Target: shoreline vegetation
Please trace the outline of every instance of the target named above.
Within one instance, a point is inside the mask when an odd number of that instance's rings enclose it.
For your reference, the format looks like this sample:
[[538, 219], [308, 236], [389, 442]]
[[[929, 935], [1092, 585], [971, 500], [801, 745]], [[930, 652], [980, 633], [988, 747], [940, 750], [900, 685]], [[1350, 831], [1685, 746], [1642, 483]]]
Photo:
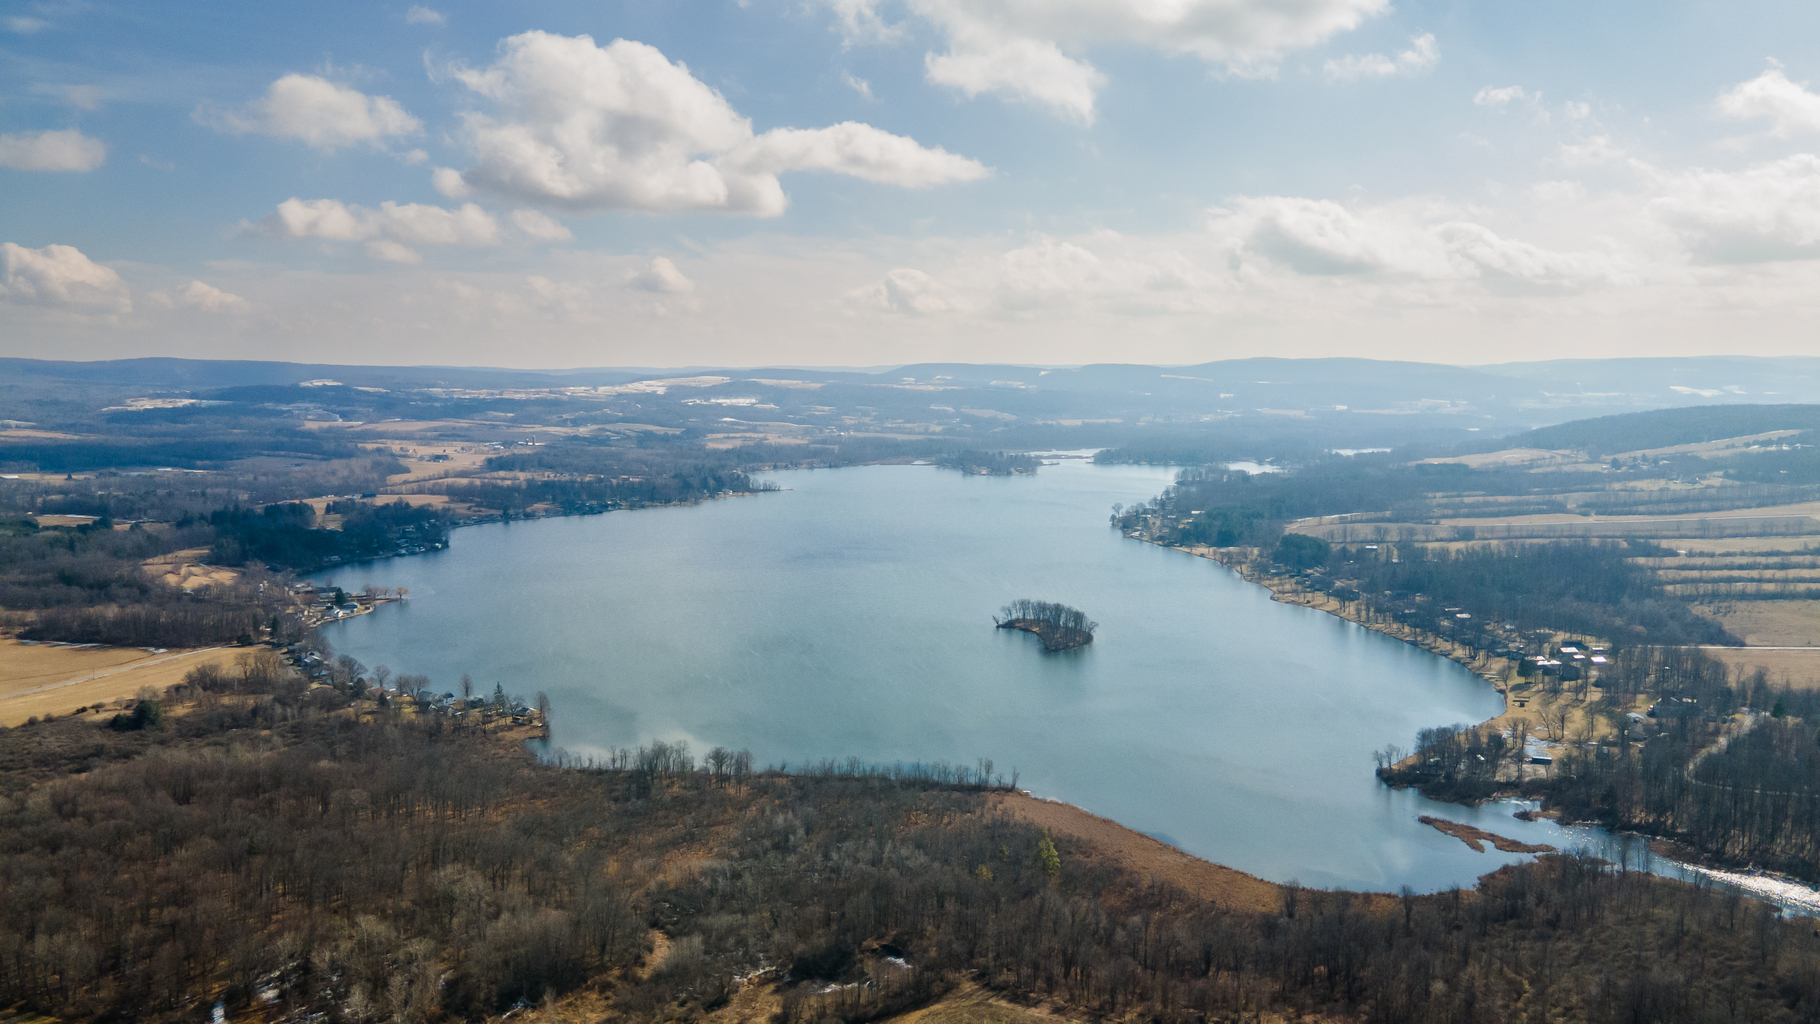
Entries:
[[1530, 844], [1508, 838], [1472, 825], [1423, 814], [1417, 820], [1461, 841], [1477, 852], [1484, 852], [1486, 842], [1502, 852], [1539, 854], [1558, 852], [1556, 847], [1546, 844]]
[[1020, 599], [1005, 605], [994, 619], [996, 628], [1020, 630], [1034, 634], [1041, 640], [1045, 651], [1055, 652], [1077, 649], [1092, 643], [1098, 623], [1090, 620], [1078, 609], [1059, 603], [1028, 599]]
[[[1757, 800], [1738, 808], [1730, 794], [1805, 785], [1810, 753], [1820, 753], [1820, 739], [1800, 723], [1820, 717], [1820, 692], [1776, 688], [1763, 671], [1731, 679], [1723, 665], [1695, 649], [1612, 648], [1603, 678], [1543, 676], [1520, 657], [1502, 657], [1369, 612], [1366, 603], [1307, 587], [1296, 572], [1265, 572], [1259, 551], [1162, 544], [1224, 564], [1246, 581], [1266, 588], [1274, 601], [1316, 609], [1456, 661], [1490, 683], [1505, 702], [1504, 710], [1481, 723], [1423, 730], [1414, 752], [1388, 747], [1377, 753], [1379, 778], [1395, 788], [1414, 787], [1431, 799], [1473, 806], [1504, 797], [1542, 801], [1546, 809], [1515, 814], [1591, 824], [1646, 839], [1655, 855], [1680, 863], [1702, 877], [1720, 878], [1761, 898], [1809, 910], [1820, 907], [1820, 839], [1803, 803]], [[1424, 822], [1471, 845], [1488, 842], [1507, 852], [1542, 852], [1471, 826], [1425, 817]], [[1571, 636], [1557, 636], [1552, 646], [1578, 647]]]
[[[852, 1024], [880, 1021], [1045, 1024], [1092, 1020], [1195, 1024], [1235, 1020], [1700, 1020], [1729, 1005], [1757, 1020], [1796, 1019], [1820, 1003], [1805, 945], [1810, 925], [1728, 893], [1568, 853], [1491, 871], [1474, 887], [1428, 894], [1331, 891], [1269, 882], [1186, 854], [1108, 819], [1007, 786], [991, 767], [876, 768], [857, 762], [756, 769], [747, 754], [660, 743], [593, 762], [538, 752], [546, 718], [501, 711], [509, 697], [449, 707], [424, 688], [384, 687], [355, 667], [312, 685], [268, 655], [227, 671], [199, 671], [115, 717], [71, 716], [0, 732], [0, 891], [35, 895], [0, 903], [0, 1006], [66, 1020], [192, 1021], [216, 1009], [233, 1019], [548, 1022]], [[1581, 984], [1554, 966], [1565, 959], [1604, 981]], [[1666, 999], [1689, 1014], [1650, 1015]]]
[[1041, 464], [1040, 459], [1027, 453], [1021, 452], [964, 450], [957, 452], [938, 455], [933, 461], [936, 466], [957, 470], [966, 475], [1008, 476], [1036, 474]]

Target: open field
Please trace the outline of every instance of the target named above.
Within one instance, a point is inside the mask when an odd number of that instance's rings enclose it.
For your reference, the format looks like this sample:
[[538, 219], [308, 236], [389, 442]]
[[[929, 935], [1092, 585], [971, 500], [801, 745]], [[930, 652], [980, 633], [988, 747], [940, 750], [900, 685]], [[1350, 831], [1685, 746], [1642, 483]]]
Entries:
[[1820, 689], [1820, 646], [1810, 650], [1798, 649], [1732, 648], [1707, 648], [1703, 652], [1727, 666], [1728, 670], [1749, 674], [1761, 667], [1767, 672], [1772, 683], [1788, 685], [1798, 689]]
[[173, 552], [146, 560], [142, 564], [147, 574], [169, 586], [191, 591], [214, 585], [228, 585], [239, 579], [240, 574], [232, 569], [202, 564], [201, 560], [208, 554], [209, 548], [194, 548]]
[[0, 725], [11, 727], [48, 714], [65, 715], [79, 707], [131, 697], [142, 687], [165, 688], [178, 682], [190, 669], [205, 663], [231, 664], [244, 652], [231, 647], [157, 653], [139, 648], [71, 647], [23, 643], [7, 637], [0, 640]]
[[1820, 601], [1789, 600], [1732, 602], [1696, 607], [1697, 612], [1717, 619], [1731, 632], [1742, 639], [1747, 646], [1782, 647], [1820, 646]]
[[1529, 448], [1516, 448], [1492, 452], [1445, 458], [1439, 457], [1422, 460], [1425, 464], [1460, 464], [1476, 469], [1517, 465], [1530, 466], [1553, 465], [1579, 461], [1577, 454]]
[[1060, 1024], [1079, 1018], [1059, 1015], [1045, 1006], [1027, 1007], [1007, 1001], [976, 985], [966, 984], [933, 1004], [904, 1014], [884, 1019], [886, 1024]]

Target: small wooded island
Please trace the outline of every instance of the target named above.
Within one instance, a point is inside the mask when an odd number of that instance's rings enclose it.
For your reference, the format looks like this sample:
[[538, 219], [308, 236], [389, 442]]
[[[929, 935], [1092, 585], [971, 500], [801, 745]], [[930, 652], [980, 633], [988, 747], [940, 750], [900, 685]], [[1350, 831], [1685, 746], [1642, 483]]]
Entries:
[[1009, 476], [1016, 475], [1035, 475], [1041, 464], [1040, 460], [1027, 453], [966, 450], [940, 455], [934, 461], [937, 466], [958, 470], [967, 475]]
[[997, 628], [1022, 630], [1033, 633], [1042, 641], [1045, 650], [1058, 651], [1080, 648], [1092, 642], [1098, 623], [1089, 620], [1084, 612], [1064, 604], [1028, 599], [1020, 599], [1003, 606], [1000, 615], [994, 617]]

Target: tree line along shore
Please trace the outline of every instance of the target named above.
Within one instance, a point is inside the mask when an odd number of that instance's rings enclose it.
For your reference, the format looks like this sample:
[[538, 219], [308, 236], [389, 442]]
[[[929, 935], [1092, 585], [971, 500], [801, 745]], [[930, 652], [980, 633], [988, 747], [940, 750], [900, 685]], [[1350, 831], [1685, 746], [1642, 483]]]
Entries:
[[191, 1020], [219, 1009], [230, 1019], [715, 1021], [870, 1022], [916, 1012], [958, 1020], [1207, 1022], [1268, 1019], [1420, 1021], [1802, 1019], [1820, 1008], [1810, 927], [1732, 892], [1675, 882], [1582, 856], [1552, 855], [1487, 875], [1476, 888], [1427, 895], [1332, 892], [1271, 883], [1160, 857], [1155, 841], [1007, 788], [989, 767], [911, 769], [828, 763], [785, 774], [720, 749], [698, 758], [682, 744], [658, 744], [594, 760], [535, 756], [536, 722], [450, 714], [358, 675], [315, 685], [268, 657], [139, 698], [124, 728], [82, 715], [0, 731], [0, 1000], [18, 1012], [75, 1020]]
[[[1743, 513], [1715, 524], [1696, 515], [1797, 496], [1820, 467], [1808, 447], [1714, 445], [1705, 457], [1720, 457], [1717, 470], [1659, 493], [1635, 488], [1663, 467], [1685, 473], [1688, 459], [1615, 458], [1592, 467], [1523, 471], [1329, 457], [1264, 476], [1191, 469], [1154, 501], [1113, 510], [1113, 523], [1128, 535], [1219, 560], [1281, 601], [1319, 609], [1455, 660], [1489, 681], [1505, 699], [1505, 711], [1489, 721], [1423, 729], [1413, 748], [1384, 747], [1376, 756], [1380, 778], [1439, 799], [1474, 802], [1512, 795], [1542, 801], [1545, 814], [1653, 835], [1682, 858], [1735, 870], [1768, 870], [1820, 884], [1820, 779], [1810, 771], [1808, 723], [1820, 720], [1820, 692], [1739, 659], [1718, 660], [1740, 641], [1703, 601], [1712, 583], [1693, 587], [1666, 573], [1702, 544], [1695, 537], [1764, 528]], [[1798, 562], [1820, 537], [1786, 516], [1755, 544], [1767, 556]], [[1563, 500], [1578, 502], [1602, 533], [1589, 536], [1576, 522], [1532, 524], [1525, 503], [1551, 488]], [[1595, 517], [1637, 509], [1598, 504], [1606, 499], [1696, 517], [1667, 522]], [[1755, 603], [1806, 600], [1800, 592], [1756, 591]], [[1670, 524], [1690, 539], [1663, 533]]]

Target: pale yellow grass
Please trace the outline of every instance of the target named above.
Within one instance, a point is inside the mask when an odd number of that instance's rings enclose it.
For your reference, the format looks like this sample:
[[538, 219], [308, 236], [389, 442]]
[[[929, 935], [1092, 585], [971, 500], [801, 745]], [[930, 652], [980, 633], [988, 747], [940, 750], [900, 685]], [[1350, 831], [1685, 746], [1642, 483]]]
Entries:
[[1694, 607], [1696, 613], [1716, 619], [1748, 646], [1774, 647], [1820, 645], [1820, 601], [1788, 600], [1742, 601]]
[[168, 651], [161, 654], [138, 648], [80, 648], [26, 644], [10, 638], [0, 639], [0, 725], [16, 726], [35, 716], [66, 714], [79, 707], [131, 697], [146, 686], [161, 690], [180, 681], [185, 673], [204, 663], [231, 664], [245, 651], [232, 648]]
[[1709, 648], [1704, 652], [1726, 665], [1729, 670], [1749, 674], [1760, 668], [1766, 671], [1771, 682], [1778, 685], [1785, 684], [1798, 689], [1820, 688], [1820, 647], [1810, 649], [1779, 650], [1755, 648]]
[[239, 578], [239, 573], [231, 569], [201, 564], [201, 559], [208, 554], [208, 548], [191, 548], [153, 557], [142, 563], [148, 574], [170, 586], [190, 591], [216, 585], [230, 585]]

